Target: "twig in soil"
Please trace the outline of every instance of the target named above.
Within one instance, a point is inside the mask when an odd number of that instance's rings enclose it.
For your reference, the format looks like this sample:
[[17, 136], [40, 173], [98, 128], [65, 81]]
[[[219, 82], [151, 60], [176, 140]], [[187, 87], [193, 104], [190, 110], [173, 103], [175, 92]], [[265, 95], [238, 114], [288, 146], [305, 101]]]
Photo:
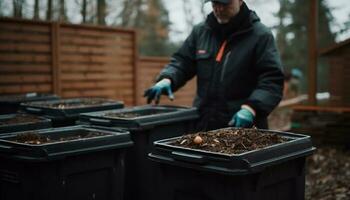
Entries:
[[243, 142], [239, 143], [245, 148], [243, 149], [247, 149]]

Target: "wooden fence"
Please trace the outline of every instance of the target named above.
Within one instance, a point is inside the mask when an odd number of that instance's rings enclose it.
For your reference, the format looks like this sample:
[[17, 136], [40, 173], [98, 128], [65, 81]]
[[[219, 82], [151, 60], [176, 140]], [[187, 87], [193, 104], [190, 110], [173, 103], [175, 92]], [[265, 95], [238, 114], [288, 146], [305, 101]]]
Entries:
[[[0, 18], [0, 94], [15, 94], [31, 92], [54, 93], [64, 98], [77, 97], [101, 97], [122, 100], [127, 105], [138, 105], [147, 103], [142, 96], [144, 90], [152, 85], [154, 78], [168, 61], [168, 58], [138, 58], [136, 47], [136, 33], [132, 30], [94, 26], [64, 24], [55, 22], [45, 22]], [[192, 80], [187, 86], [175, 94], [176, 101], [170, 102], [163, 98], [161, 104], [191, 105], [195, 90], [195, 84]]]
[[136, 87], [135, 82], [136, 74], [136, 35], [134, 31], [130, 30], [102, 27], [65, 24], [54, 22], [42, 22], [22, 20], [6, 19], [0, 19], [0, 94], [35, 92], [50, 92], [55, 93], [62, 97], [90, 97], [88, 96], [111, 98], [123, 100], [127, 105], [131, 105], [135, 104]]

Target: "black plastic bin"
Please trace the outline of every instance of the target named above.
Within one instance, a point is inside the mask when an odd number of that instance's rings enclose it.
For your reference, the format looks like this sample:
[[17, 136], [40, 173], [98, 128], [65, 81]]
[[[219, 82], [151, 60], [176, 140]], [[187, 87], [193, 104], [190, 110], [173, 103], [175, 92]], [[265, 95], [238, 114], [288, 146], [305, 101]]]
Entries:
[[51, 120], [39, 116], [22, 113], [16, 113], [14, 114], [0, 115], [0, 135], [3, 134], [12, 132], [23, 131], [39, 129], [50, 128], [51, 126]]
[[190, 131], [194, 121], [198, 118], [198, 114], [196, 108], [190, 108], [174, 106], [156, 106], [149, 105], [145, 106], [142, 106], [117, 110], [101, 112], [87, 113], [80, 116], [81, 123], [87, 123], [112, 127], [122, 127], [130, 131], [134, 146], [128, 150], [125, 163], [126, 169], [126, 200], [155, 199], [158, 195], [158, 189], [154, 187], [159, 179], [158, 172], [153, 163], [147, 158], [147, 154], [152, 150], [154, 141], [161, 139], [178, 136]]
[[[35, 131], [35, 135], [28, 135], [34, 132], [23, 132], [0, 137], [0, 200], [85, 200], [89, 199], [104, 200], [112, 200], [123, 199], [124, 162], [125, 150], [132, 145], [129, 132], [120, 130], [89, 126], [73, 126]], [[38, 141], [49, 141], [53, 143], [38, 143]], [[23, 140], [29, 142], [23, 144]]]
[[59, 97], [53, 94], [37, 93], [26, 93], [26, 94], [6, 95], [0, 95], [0, 114], [8, 114], [15, 113], [19, 110], [20, 106], [21, 103], [28, 102], [39, 101], [50, 100], [54, 100], [59, 99]]
[[158, 199], [167, 200], [228, 200], [296, 200], [304, 199], [305, 189], [305, 160], [306, 156], [311, 155], [315, 149], [312, 145], [310, 137], [303, 135], [283, 132], [260, 130], [278, 134], [291, 140], [284, 143], [274, 145], [261, 149], [239, 154], [225, 154], [187, 148], [176, 146], [171, 143], [180, 137], [156, 141], [154, 151], [148, 155], [154, 161], [159, 163], [161, 174], [161, 184], [158, 185], [159, 194]]
[[123, 108], [124, 106], [123, 102], [108, 99], [98, 98], [73, 98], [71, 99], [67, 99], [47, 101], [41, 101], [37, 102], [25, 103], [21, 104], [21, 105], [25, 111], [30, 113], [35, 114], [41, 115], [51, 119], [53, 127], [59, 127], [66, 126], [75, 125], [76, 120], [78, 120], [81, 113], [97, 111], [115, 109]]

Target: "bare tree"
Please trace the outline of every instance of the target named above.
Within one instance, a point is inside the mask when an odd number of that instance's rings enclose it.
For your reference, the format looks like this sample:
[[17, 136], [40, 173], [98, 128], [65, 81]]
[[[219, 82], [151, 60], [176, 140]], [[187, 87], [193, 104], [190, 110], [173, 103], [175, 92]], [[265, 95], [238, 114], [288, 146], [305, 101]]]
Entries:
[[125, 26], [130, 26], [130, 17], [133, 11], [134, 6], [132, 5], [134, 5], [134, 1], [127, 0], [123, 0], [123, 9], [121, 13], [120, 12], [121, 22], [121, 26], [127, 27]]
[[87, 0], [83, 0], [82, 3], [81, 8], [82, 22], [82, 23], [86, 23], [87, 21]]
[[39, 0], [35, 0], [34, 3], [34, 12], [33, 19], [38, 20], [39, 18]]
[[105, 19], [106, 17], [106, 1], [104, 0], [97, 0], [97, 23], [101, 25], [105, 25], [106, 23]]
[[139, 27], [142, 25], [140, 24], [142, 20], [141, 20], [144, 16], [144, 14], [141, 8], [142, 8], [142, 6], [144, 3], [144, 1], [140, 0], [136, 0], [134, 7], [135, 5], [136, 14], [135, 12], [135, 17], [134, 21], [133, 26]]
[[187, 27], [193, 27], [194, 23], [194, 18], [192, 10], [193, 9], [191, 3], [191, 1], [185, 0], [183, 0], [182, 5], [183, 3], [183, 9], [185, 14], [185, 18]]
[[65, 4], [65, 0], [60, 0], [59, 9], [59, 16], [58, 21], [67, 21], [67, 18]]
[[13, 0], [13, 16], [16, 18], [22, 18], [23, 14], [23, 8], [24, 0]]
[[4, 13], [3, 12], [6, 8], [6, 4], [2, 1], [0, 1], [0, 17], [3, 16]]
[[47, 0], [47, 4], [46, 19], [47, 21], [51, 21], [52, 19], [52, 0]]

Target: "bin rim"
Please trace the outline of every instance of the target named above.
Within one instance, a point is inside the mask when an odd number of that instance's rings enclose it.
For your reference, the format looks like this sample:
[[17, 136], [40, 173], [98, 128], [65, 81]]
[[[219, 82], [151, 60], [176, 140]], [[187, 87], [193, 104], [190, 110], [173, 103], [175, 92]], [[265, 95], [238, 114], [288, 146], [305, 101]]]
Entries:
[[[87, 122], [92, 124], [109, 126], [125, 128], [129, 130], [141, 130], [153, 128], [155, 126], [163, 125], [168, 123], [172, 123], [181, 121], [196, 120], [199, 116], [197, 108], [193, 107], [177, 106], [171, 105], [143, 105], [141, 106], [130, 107], [126, 108], [101, 111], [85, 113], [80, 114], [80, 121]], [[109, 117], [104, 115], [107, 113], [129, 113], [133, 112], [149, 110], [149, 109], [164, 110], [168, 109], [172, 109], [172, 111], [168, 112], [149, 115], [140, 116], [127, 118], [117, 117]]]
[[8, 114], [0, 115], [0, 120], [3, 119], [14, 117], [17, 115], [24, 115], [33, 116], [39, 119], [39, 121], [37, 122], [25, 122], [13, 124], [10, 124], [0, 125], [0, 135], [3, 134], [7, 134], [15, 132], [31, 130], [36, 129], [50, 128], [51, 126], [51, 120], [45, 117], [26, 113], [10, 113], [12, 114]]
[[[80, 113], [84, 113], [103, 110], [115, 109], [119, 109], [124, 107], [124, 102], [122, 101], [112, 99], [96, 97], [88, 98], [90, 97], [85, 97], [81, 98], [71, 98], [51, 100], [45, 101], [25, 102], [20, 104], [21, 108], [22, 109], [29, 113], [44, 115], [45, 117], [53, 119], [60, 118], [78, 118]], [[52, 103], [58, 103], [60, 102], [65, 103], [74, 102], [78, 102], [85, 99], [100, 100], [106, 101], [99, 105], [88, 105], [80, 107], [68, 108], [54, 108], [46, 106], [43, 106], [43, 104]]]
[[160, 140], [154, 142], [154, 150], [148, 154], [149, 158], [154, 161], [167, 164], [207, 171], [231, 175], [240, 175], [259, 172], [265, 168], [275, 164], [307, 156], [312, 154], [316, 148], [312, 146], [311, 137], [309, 136], [295, 133], [261, 129], [257, 130], [268, 133], [274, 133], [292, 138], [292, 140], [282, 143], [269, 146], [264, 148], [246, 152], [239, 154], [226, 154], [188, 148], [176, 146], [168, 143], [182, 137], [176, 137]]
[[[18, 104], [26, 102], [44, 101], [53, 100], [58, 100], [59, 98], [60, 97], [53, 93], [39, 93], [35, 92], [35, 93], [14, 94], [2, 95], [0, 95], [0, 104]], [[16, 97], [20, 97], [22, 96], [25, 98], [21, 99], [14, 99], [16, 100], [11, 99], [7, 99], [5, 98]], [[34, 96], [30, 95], [27, 96], [27, 94], [34, 94]]]
[[119, 129], [109, 129], [105, 127], [92, 126], [88, 125], [79, 125], [75, 126], [34, 130], [38, 135], [60, 134], [83, 130], [86, 131], [96, 131], [106, 133], [106, 135], [67, 141], [61, 141], [43, 144], [27, 144], [9, 140], [19, 134], [32, 133], [33, 130], [16, 132], [0, 136], [0, 156], [18, 160], [33, 162], [49, 161], [51, 160], [62, 159], [68, 156], [78, 155], [91, 152], [116, 149], [130, 147], [133, 143], [130, 137], [130, 131]]

